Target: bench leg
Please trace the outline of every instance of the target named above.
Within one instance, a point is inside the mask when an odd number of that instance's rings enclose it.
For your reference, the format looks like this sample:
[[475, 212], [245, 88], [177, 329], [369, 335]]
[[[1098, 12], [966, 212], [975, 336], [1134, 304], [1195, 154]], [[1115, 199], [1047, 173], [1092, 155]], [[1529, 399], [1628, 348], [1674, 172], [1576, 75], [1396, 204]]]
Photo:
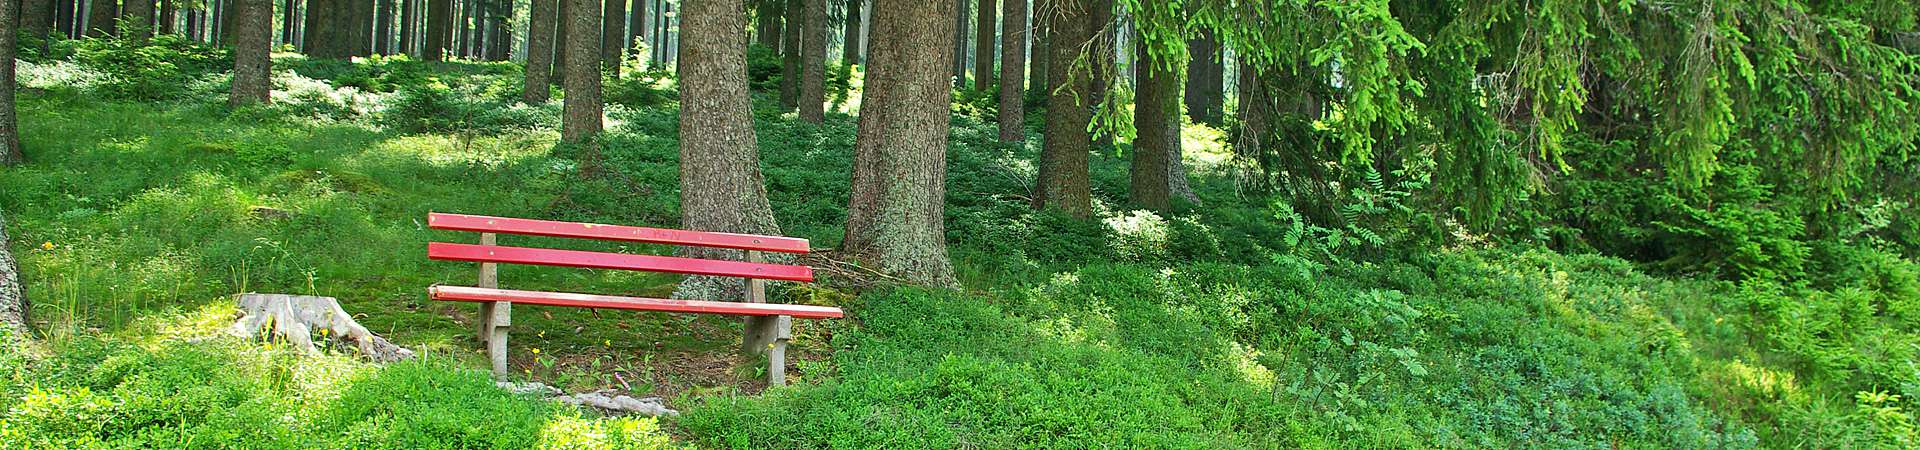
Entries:
[[480, 308], [478, 317], [477, 334], [477, 340], [481, 343], [483, 347], [487, 346], [492, 333], [492, 317], [494, 306], [493, 302], [484, 302], [479, 304]]
[[509, 375], [507, 363], [507, 337], [511, 324], [510, 314], [511, 308], [511, 302], [493, 302], [488, 304], [484, 321], [487, 325], [487, 336], [485, 340], [492, 367], [492, 371], [496, 378], [503, 378]]
[[763, 354], [767, 356], [769, 365], [768, 380], [769, 386], [785, 385], [785, 366], [784, 359], [786, 347], [791, 337], [791, 316], [767, 316], [765, 317], [751, 317], [747, 319], [746, 333], [743, 345], [743, 351], [749, 354]]

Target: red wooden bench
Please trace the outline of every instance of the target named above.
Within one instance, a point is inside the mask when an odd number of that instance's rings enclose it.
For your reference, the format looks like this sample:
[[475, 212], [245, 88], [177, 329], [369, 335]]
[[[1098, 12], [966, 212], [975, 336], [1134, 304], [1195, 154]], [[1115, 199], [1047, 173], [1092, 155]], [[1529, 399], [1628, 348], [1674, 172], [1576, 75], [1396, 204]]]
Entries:
[[[487, 347], [495, 375], [506, 375], [506, 344], [512, 304], [519, 304], [747, 316], [742, 350], [769, 357], [769, 384], [784, 385], [784, 354], [793, 318], [814, 319], [840, 318], [844, 315], [840, 308], [766, 303], [765, 280], [813, 281], [811, 267], [762, 263], [762, 252], [808, 253], [809, 241], [795, 238], [452, 214], [429, 213], [429, 228], [480, 233], [478, 245], [434, 242], [428, 244], [429, 259], [480, 263], [478, 286], [432, 286], [429, 291], [431, 300], [481, 302], [479, 338]], [[497, 264], [518, 264], [640, 271], [747, 278], [749, 289], [744, 301], [683, 300], [499, 289], [497, 281]], [[505, 246], [496, 245], [496, 234], [575, 238], [722, 248], [746, 251], [747, 262]]]

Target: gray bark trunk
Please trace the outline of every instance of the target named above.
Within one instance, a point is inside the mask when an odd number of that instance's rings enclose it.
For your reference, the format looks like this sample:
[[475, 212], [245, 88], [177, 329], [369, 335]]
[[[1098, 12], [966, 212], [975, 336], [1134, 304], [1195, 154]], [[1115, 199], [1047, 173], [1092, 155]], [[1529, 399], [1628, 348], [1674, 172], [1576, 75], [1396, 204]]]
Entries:
[[604, 64], [615, 76], [619, 73], [625, 49], [631, 43], [626, 40], [625, 15], [625, 0], [605, 0], [602, 10], [602, 41], [601, 56]]
[[526, 65], [522, 99], [526, 104], [543, 104], [550, 100], [550, 91], [554, 66], [554, 41], [556, 37], [557, 0], [530, 0]]
[[999, 137], [1003, 142], [1023, 142], [1025, 138], [1025, 113], [1024, 109], [1026, 57], [1025, 40], [1030, 32], [1027, 28], [1027, 0], [1004, 0], [1001, 39], [1000, 88], [998, 115]]
[[235, 0], [231, 13], [236, 15], [234, 35], [234, 69], [230, 89], [230, 105], [235, 107], [253, 104], [265, 104], [270, 102], [270, 53], [272, 0]]
[[1087, 0], [1051, 0], [1051, 4], [1058, 10], [1049, 26], [1050, 40], [1049, 82], [1054, 84], [1049, 89], [1046, 129], [1037, 180], [1037, 202], [1040, 206], [1057, 208], [1074, 217], [1087, 218], [1092, 215], [1089, 169], [1089, 152], [1091, 136], [1087, 130], [1091, 120], [1094, 99], [1089, 70], [1084, 61], [1077, 65], [1083, 47], [1093, 38]]
[[806, 122], [817, 124], [823, 122], [825, 97], [825, 57], [827, 46], [827, 0], [803, 0], [804, 10], [802, 56], [804, 62], [802, 80], [798, 102], [798, 114], [800, 119]]
[[115, 35], [116, 31], [116, 19], [118, 15], [117, 0], [92, 0], [88, 7], [85, 35], [89, 37], [103, 37]]
[[869, 47], [871, 63], [860, 115], [845, 250], [879, 271], [917, 283], [948, 287], [957, 285], [945, 244], [944, 203], [948, 125], [951, 96], [948, 62], [941, 57], [955, 36], [947, 16], [956, 0], [876, 0], [873, 11], [873, 39]]
[[153, 35], [154, 6], [154, 0], [125, 0], [122, 17], [124, 21], [133, 26], [123, 31], [128, 38], [138, 41], [143, 41]]
[[562, 138], [564, 142], [578, 146], [580, 171], [584, 177], [597, 177], [600, 164], [598, 135], [603, 129], [603, 115], [601, 74], [598, 68], [600, 61], [600, 34], [594, 31], [600, 29], [599, 0], [563, 0], [568, 2], [570, 17], [566, 17], [569, 29], [580, 31], [567, 36], [564, 101]]
[[842, 64], [849, 67], [863, 63], [861, 56], [861, 45], [863, 24], [862, 15], [862, 5], [865, 0], [845, 0], [845, 13], [843, 37], [843, 53]]
[[[6, 5], [0, 5], [0, 167], [8, 167], [24, 163], [25, 159], [18, 133], [18, 120], [15, 95], [16, 91], [16, 58], [18, 54], [18, 35], [16, 27], [19, 22], [20, 5], [9, 1], [0, 1]], [[6, 242], [3, 231], [0, 231], [0, 253], [4, 253]], [[0, 267], [0, 271], [11, 270], [11, 257], [5, 255], [7, 267]]]
[[802, 63], [801, 34], [804, 11], [801, 0], [787, 0], [783, 9], [785, 25], [783, 29], [782, 46], [782, 75], [780, 101], [783, 111], [797, 108], [802, 74]]
[[[680, 124], [681, 204], [684, 228], [693, 230], [774, 235], [780, 233], [768, 202], [759, 163], [759, 151], [753, 128], [746, 72], [746, 15], [741, 0], [684, 0], [681, 13], [682, 46], [678, 60], [682, 103]], [[674, 298], [737, 300], [745, 298], [746, 283], [738, 278], [690, 277], [680, 284]], [[716, 249], [685, 249], [683, 255], [705, 258], [742, 260], [740, 251]]]
[[[994, 0], [979, 0], [975, 25], [975, 50], [973, 62], [975, 88], [984, 91], [989, 87], [995, 76], [996, 20], [998, 11]], [[1023, 0], [1006, 0], [1010, 3]]]

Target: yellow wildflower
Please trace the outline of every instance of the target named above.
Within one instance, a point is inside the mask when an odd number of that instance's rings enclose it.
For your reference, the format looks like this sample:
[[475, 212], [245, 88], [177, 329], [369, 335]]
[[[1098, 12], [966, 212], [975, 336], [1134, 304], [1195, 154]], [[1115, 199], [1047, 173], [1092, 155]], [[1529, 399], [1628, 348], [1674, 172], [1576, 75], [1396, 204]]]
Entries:
[[536, 355], [540, 353], [540, 349], [536, 348], [533, 348], [530, 350], [532, 354], [536, 354]]
[[49, 241], [48, 242], [44, 242], [41, 247], [46, 250], [52, 250], [55, 248], [54, 244]]

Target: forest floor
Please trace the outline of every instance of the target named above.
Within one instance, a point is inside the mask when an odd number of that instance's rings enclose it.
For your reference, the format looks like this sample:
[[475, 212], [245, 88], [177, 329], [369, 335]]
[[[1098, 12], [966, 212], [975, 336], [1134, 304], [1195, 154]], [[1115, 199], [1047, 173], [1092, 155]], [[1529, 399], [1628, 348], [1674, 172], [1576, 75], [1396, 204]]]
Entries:
[[[1, 196], [31, 297], [39, 343], [0, 356], [0, 447], [658, 448], [683, 446], [749, 448], [1408, 448], [1911, 448], [1920, 434], [1902, 396], [1920, 395], [1920, 384], [1858, 383], [1830, 373], [1886, 371], [1875, 380], [1920, 380], [1911, 363], [1920, 336], [1893, 325], [1818, 330], [1820, 319], [1912, 300], [1897, 281], [1883, 292], [1809, 294], [1754, 285], [1649, 276], [1624, 260], [1516, 247], [1384, 247], [1344, 253], [1317, 242], [1262, 197], [1241, 194], [1217, 130], [1189, 127], [1186, 146], [1204, 207], [1186, 206], [1170, 217], [1124, 209], [1127, 147], [1099, 151], [1093, 160], [1098, 219], [1082, 221], [1028, 208], [1034, 147], [996, 143], [994, 127], [966, 114], [955, 115], [949, 161], [948, 240], [963, 289], [874, 287], [846, 278], [776, 286], [778, 301], [844, 307], [845, 320], [797, 321], [791, 387], [763, 391], [756, 365], [733, 356], [741, 325], [734, 318], [517, 306], [509, 360], [518, 377], [578, 390], [611, 388], [664, 397], [684, 415], [664, 420], [610, 418], [494, 390], [473, 333], [472, 305], [427, 302], [426, 286], [472, 282], [474, 265], [426, 260], [425, 242], [471, 242], [469, 234], [426, 230], [428, 211], [666, 227], [677, 225], [677, 107], [670, 101], [614, 106], [604, 149], [609, 175], [584, 182], [548, 124], [518, 129], [473, 125], [407, 130], [405, 105], [434, 104], [404, 87], [383, 95], [332, 90], [332, 104], [296, 97], [275, 108], [232, 111], [211, 102], [103, 100], [55, 68], [28, 68], [19, 109], [30, 165], [0, 173]], [[769, 195], [784, 232], [829, 250], [840, 242], [855, 129], [853, 117], [830, 113], [826, 125], [804, 125], [761, 104], [755, 120]], [[267, 342], [208, 337], [233, 317], [231, 293], [277, 292], [335, 297], [368, 328], [422, 354], [419, 360], [378, 367], [342, 354], [304, 357]], [[659, 296], [671, 291], [675, 276], [511, 265], [499, 277], [508, 288]], [[512, 72], [475, 64], [433, 81], [446, 91], [512, 84]], [[665, 247], [509, 237], [506, 244], [659, 254]], [[306, 66], [319, 74], [281, 84], [344, 83], [338, 67]], [[387, 102], [383, 113], [355, 112], [355, 101]], [[558, 103], [525, 112], [551, 119]]]

